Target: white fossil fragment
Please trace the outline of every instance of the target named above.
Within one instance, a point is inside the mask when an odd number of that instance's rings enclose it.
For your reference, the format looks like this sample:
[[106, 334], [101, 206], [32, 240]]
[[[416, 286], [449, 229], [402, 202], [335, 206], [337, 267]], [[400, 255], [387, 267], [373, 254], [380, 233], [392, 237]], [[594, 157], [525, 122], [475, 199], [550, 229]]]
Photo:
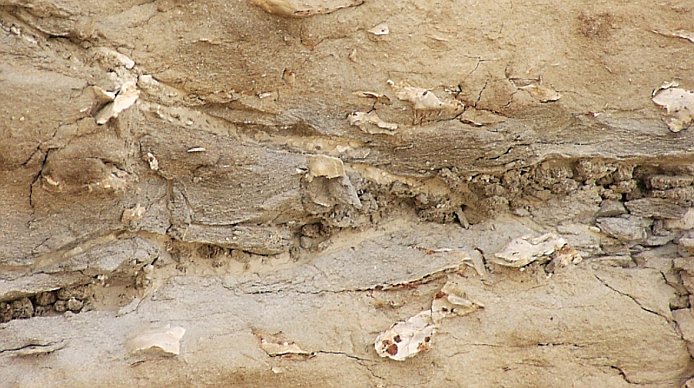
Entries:
[[186, 330], [178, 326], [172, 327], [168, 324], [162, 327], [146, 329], [139, 332], [128, 341], [126, 347], [130, 353], [138, 353], [142, 352], [160, 354], [171, 356], [180, 355], [180, 341], [183, 337]]
[[407, 86], [399, 88], [396, 87], [396, 97], [401, 100], [409, 102], [415, 110], [441, 110], [447, 108], [455, 108], [454, 104], [440, 100], [433, 92], [423, 88]]
[[354, 112], [349, 115], [348, 118], [350, 125], [359, 127], [363, 131], [370, 134], [387, 134], [392, 135], [398, 128], [398, 124], [386, 122], [381, 119], [375, 111], [370, 112]]
[[431, 306], [432, 318], [433, 322], [438, 325], [445, 318], [457, 316], [463, 316], [485, 307], [481, 304], [473, 302], [467, 299], [464, 293], [457, 290], [450, 283], [446, 283], [438, 293], [436, 294]]
[[692, 43], [694, 43], [694, 32], [690, 31], [683, 30], [665, 31], [653, 30], [653, 32], [661, 35], [666, 36], [677, 38], [685, 39], [691, 42]]
[[374, 344], [375, 349], [379, 356], [398, 361], [403, 361], [431, 348], [432, 344], [432, 339], [443, 319], [452, 317], [466, 315], [484, 307], [482, 304], [473, 302], [467, 299], [464, 293], [459, 291], [451, 282], [447, 282], [435, 296], [430, 309], [422, 311], [406, 320], [397, 322], [377, 337]]
[[377, 102], [385, 104], [391, 104], [391, 100], [390, 99], [387, 95], [379, 93], [368, 91], [357, 91], [352, 93], [358, 97], [375, 99], [376, 101]]
[[414, 113], [414, 124], [421, 123], [424, 118], [433, 114], [440, 117], [441, 114], [448, 115], [452, 115], [451, 118], [463, 112], [464, 104], [456, 100], [442, 100], [435, 95], [432, 91], [423, 88], [400, 84], [396, 84], [392, 81], [388, 79], [387, 83], [392, 87], [395, 92], [396, 96], [399, 100], [408, 102], [412, 106]]
[[44, 175], [43, 177], [45, 182], [52, 186], [59, 186], [60, 184], [60, 182], [56, 180], [52, 177], [49, 175]]
[[261, 347], [268, 355], [272, 357], [286, 355], [291, 354], [308, 356], [312, 354], [311, 353], [300, 348], [297, 344], [293, 342], [283, 341], [270, 341], [262, 337], [261, 342]]
[[[690, 127], [694, 121], [694, 91], [675, 87], [676, 83], [665, 84], [654, 93], [653, 102], [658, 105], [665, 108], [668, 115], [667, 119], [665, 120], [668, 127], [672, 132], [679, 132]], [[669, 86], [664, 89], [663, 86]]]
[[202, 147], [193, 147], [189, 149], [188, 148], [187, 153], [195, 153], [206, 152], [206, 148]]
[[415, 356], [417, 354], [430, 348], [431, 340], [436, 331], [436, 327], [434, 324], [431, 311], [423, 311], [405, 321], [397, 322], [376, 338], [375, 345], [376, 352], [382, 357], [386, 357], [398, 361], [402, 361]]
[[146, 157], [146, 159], [149, 165], [150, 169], [154, 171], [158, 171], [159, 169], [159, 164], [158, 160], [151, 152], [147, 152]]
[[368, 32], [374, 35], [379, 36], [388, 35], [390, 31], [389, 30], [389, 26], [385, 23], [381, 23], [377, 25], [368, 30]]
[[502, 251], [498, 252], [494, 255], [496, 263], [503, 266], [520, 268], [542, 258], [547, 258], [556, 251], [568, 244], [566, 240], [552, 233], [548, 233], [541, 236], [534, 238], [530, 236], [525, 236], [512, 240]]
[[119, 114], [133, 105], [139, 97], [140, 93], [134, 81], [128, 81], [123, 84], [114, 99], [98, 112], [95, 117], [97, 124], [102, 125], [108, 122], [112, 118], [116, 118]]
[[560, 93], [543, 85], [532, 84], [525, 86], [519, 88], [519, 89], [527, 91], [530, 95], [538, 100], [543, 103], [558, 101], [562, 96]]
[[344, 167], [344, 164], [341, 159], [324, 155], [312, 155], [308, 161], [308, 167], [309, 169], [307, 178], [310, 182], [316, 177], [324, 177], [330, 179], [341, 177], [346, 175]]
[[658, 88], [653, 90], [652, 95], [652, 97], [654, 97], [661, 91], [670, 88], [678, 87], [679, 83], [677, 81], [673, 80], [671, 81], [666, 81], [661, 84]]
[[357, 49], [353, 49], [348, 56], [348, 59], [351, 61], [356, 63], [357, 61]]
[[[353, 206], [357, 208], [361, 208], [362, 204], [356, 191], [345, 171], [344, 165], [341, 159], [324, 155], [312, 155], [308, 161], [308, 171], [306, 175], [306, 179], [309, 184], [313, 186], [309, 191], [309, 195], [314, 203], [328, 207], [334, 205], [334, 201]], [[318, 180], [314, 182], [314, 178], [320, 178], [326, 181]]]

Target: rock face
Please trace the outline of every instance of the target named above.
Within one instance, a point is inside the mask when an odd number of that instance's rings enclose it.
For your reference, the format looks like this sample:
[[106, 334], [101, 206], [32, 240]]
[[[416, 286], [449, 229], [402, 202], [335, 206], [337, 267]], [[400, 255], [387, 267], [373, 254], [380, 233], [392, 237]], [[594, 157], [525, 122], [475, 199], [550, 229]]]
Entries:
[[[692, 126], [694, 5], [687, 1], [611, 3], [552, 1], [460, 2], [343, 0], [153, 1], [0, 0], [0, 285], [0, 375], [4, 384], [23, 386], [87, 386], [102, 380], [125, 386], [563, 386], [681, 386], [692, 378], [694, 259], [694, 134]], [[133, 335], [155, 327], [162, 329], [142, 342], [133, 346]]]

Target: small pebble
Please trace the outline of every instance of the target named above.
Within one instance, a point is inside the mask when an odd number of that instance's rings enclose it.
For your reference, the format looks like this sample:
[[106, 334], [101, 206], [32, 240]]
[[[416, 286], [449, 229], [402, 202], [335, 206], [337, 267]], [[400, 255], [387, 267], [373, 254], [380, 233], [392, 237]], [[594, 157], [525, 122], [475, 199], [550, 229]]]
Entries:
[[50, 291], [46, 292], [42, 292], [37, 294], [36, 297], [36, 301], [37, 305], [42, 306], [47, 306], [52, 304], [56, 302], [57, 298], [55, 293]]
[[84, 302], [73, 297], [68, 300], [66, 304], [68, 310], [72, 311], [73, 312], [78, 312], [83, 308]]

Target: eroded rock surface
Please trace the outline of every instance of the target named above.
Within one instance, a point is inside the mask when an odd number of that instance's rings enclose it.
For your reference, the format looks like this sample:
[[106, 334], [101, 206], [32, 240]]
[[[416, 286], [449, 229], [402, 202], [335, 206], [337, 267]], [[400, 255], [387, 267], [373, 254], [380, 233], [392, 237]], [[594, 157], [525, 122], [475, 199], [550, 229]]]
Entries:
[[[694, 320], [691, 309], [694, 268], [694, 137], [691, 126], [694, 50], [690, 28], [694, 7], [686, 1], [620, 3], [507, 1], [466, 3], [419, 1], [322, 0], [176, 1], [0, 1], [0, 294], [0, 375], [4, 384], [24, 386], [86, 386], [100, 380], [122, 385], [353, 386], [557, 386], [679, 386], [693, 379]], [[414, 317], [423, 317], [404, 354], [397, 349], [399, 330]], [[154, 326], [155, 331], [134, 346], [136, 334]], [[155, 347], [172, 357], [141, 350]]]

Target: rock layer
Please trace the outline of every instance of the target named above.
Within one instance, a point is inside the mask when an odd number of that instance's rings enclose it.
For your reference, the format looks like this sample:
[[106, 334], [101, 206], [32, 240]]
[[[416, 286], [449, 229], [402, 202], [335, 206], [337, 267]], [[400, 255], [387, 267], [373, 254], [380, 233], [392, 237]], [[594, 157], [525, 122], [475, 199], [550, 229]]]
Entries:
[[[687, 1], [622, 3], [509, 1], [464, 4], [424, 1], [239, 1], [233, 2], [0, 0], [0, 333], [0, 374], [6, 383], [24, 386], [88, 386], [99, 380], [122, 385], [357, 386], [559, 386], [571, 381], [578, 386], [679, 386], [692, 377], [692, 245], [694, 222], [694, 141], [686, 104], [693, 88], [694, 46], [686, 29], [694, 9]], [[452, 284], [470, 301], [485, 307], [470, 314], [436, 311], [451, 316], [436, 323], [436, 334], [403, 363], [378, 356], [373, 343], [380, 333], [429, 309]], [[168, 324], [177, 330], [169, 356], [127, 350], [131, 334]], [[563, 243], [510, 267], [498, 264], [510, 242], [550, 235]]]

